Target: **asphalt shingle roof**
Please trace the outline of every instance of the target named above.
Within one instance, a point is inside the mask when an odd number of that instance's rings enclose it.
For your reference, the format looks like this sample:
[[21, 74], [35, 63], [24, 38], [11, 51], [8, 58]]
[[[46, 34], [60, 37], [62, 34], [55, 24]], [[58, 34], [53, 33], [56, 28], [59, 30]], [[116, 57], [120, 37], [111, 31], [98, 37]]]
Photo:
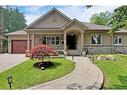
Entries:
[[6, 34], [4, 35], [26, 35], [28, 34], [24, 31], [22, 30], [18, 30], [20, 31], [17, 31]]
[[82, 22], [84, 25], [88, 27], [88, 29], [93, 30], [109, 30], [110, 28], [106, 26], [94, 24], [92, 23]]
[[[88, 26], [88, 30], [109, 30], [111, 28], [106, 26], [94, 24], [92, 23], [82, 22], [87, 28]], [[27, 34], [24, 30], [20, 30], [18, 31], [17, 31], [6, 34], [4, 35], [27, 35]], [[123, 29], [119, 29], [119, 30], [115, 32], [117, 33], [127, 33], [127, 30]]]

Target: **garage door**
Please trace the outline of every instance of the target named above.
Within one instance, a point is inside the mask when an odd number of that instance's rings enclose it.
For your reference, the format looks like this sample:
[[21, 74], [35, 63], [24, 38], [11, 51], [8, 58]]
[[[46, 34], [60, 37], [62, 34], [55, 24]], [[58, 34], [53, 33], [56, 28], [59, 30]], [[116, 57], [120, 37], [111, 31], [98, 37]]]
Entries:
[[12, 43], [12, 53], [19, 53], [20, 54], [25, 53], [25, 50], [27, 50], [27, 40], [13, 40]]

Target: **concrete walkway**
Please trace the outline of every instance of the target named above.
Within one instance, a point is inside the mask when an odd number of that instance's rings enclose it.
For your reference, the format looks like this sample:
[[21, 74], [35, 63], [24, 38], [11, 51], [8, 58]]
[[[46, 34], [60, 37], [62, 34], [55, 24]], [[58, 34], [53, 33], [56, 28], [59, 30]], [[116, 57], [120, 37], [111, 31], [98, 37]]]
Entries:
[[24, 54], [11, 54], [5, 53], [7, 54], [0, 54], [0, 72], [2, 72], [17, 65], [18, 64], [19, 64], [28, 59], [29, 58], [26, 58]]
[[[59, 79], [58, 79], [45, 83], [35, 86], [34, 86], [28, 89], [100, 89], [103, 83], [103, 75], [99, 68], [97, 67], [93, 64], [91, 62], [88, 58], [84, 57], [75, 57], [74, 60], [76, 63], [76, 69], [74, 71], [67, 75]], [[71, 60], [72, 58], [70, 57], [66, 57]], [[66, 71], [66, 68], [65, 69]]]

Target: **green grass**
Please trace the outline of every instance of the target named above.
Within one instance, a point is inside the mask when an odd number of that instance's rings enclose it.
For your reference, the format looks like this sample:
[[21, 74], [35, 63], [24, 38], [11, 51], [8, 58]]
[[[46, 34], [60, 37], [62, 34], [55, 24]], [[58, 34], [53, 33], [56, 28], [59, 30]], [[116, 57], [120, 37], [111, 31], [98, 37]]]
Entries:
[[38, 69], [33, 67], [33, 64], [37, 61], [32, 60], [28, 60], [8, 70], [1, 73], [0, 74], [0, 89], [9, 89], [7, 82], [7, 79], [6, 78], [10, 75], [14, 76], [13, 77], [13, 80], [12, 89], [22, 89], [26, 88], [39, 84], [49, 81], [59, 78], [66, 75], [67, 74], [73, 71], [75, 67], [75, 63], [74, 65], [73, 62], [63, 58], [53, 58], [55, 59], [50, 59], [50, 61], [54, 62], [55, 65], [51, 67], [44, 70]]
[[[121, 54], [112, 54], [116, 60], [117, 61], [113, 61], [99, 60], [100, 61], [96, 60], [96, 65], [101, 69], [104, 74], [105, 78], [104, 89], [127, 89], [127, 55]], [[105, 56], [104, 53], [103, 56]]]

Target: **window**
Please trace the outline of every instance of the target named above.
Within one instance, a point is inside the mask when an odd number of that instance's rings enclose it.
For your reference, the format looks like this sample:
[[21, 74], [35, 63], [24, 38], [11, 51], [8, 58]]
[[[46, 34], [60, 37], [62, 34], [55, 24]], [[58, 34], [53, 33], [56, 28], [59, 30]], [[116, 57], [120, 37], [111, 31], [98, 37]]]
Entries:
[[59, 43], [59, 37], [56, 37], [56, 45], [60, 44]]
[[43, 37], [42, 40], [43, 44], [50, 44], [55, 45], [59, 45], [60, 39], [59, 37], [51, 36], [45, 36], [47, 37]]
[[50, 44], [50, 40], [51, 41], [49, 36], [48, 38], [47, 36], [47, 44]]
[[55, 44], [55, 37], [51, 37], [51, 44]]
[[114, 44], [118, 45], [122, 44], [122, 37], [120, 36], [115, 36], [114, 39]]
[[101, 44], [101, 35], [99, 34], [96, 34], [92, 35], [92, 39], [91, 37], [92, 41], [92, 44]]
[[43, 44], [46, 44], [46, 37], [43, 37], [42, 40]]

